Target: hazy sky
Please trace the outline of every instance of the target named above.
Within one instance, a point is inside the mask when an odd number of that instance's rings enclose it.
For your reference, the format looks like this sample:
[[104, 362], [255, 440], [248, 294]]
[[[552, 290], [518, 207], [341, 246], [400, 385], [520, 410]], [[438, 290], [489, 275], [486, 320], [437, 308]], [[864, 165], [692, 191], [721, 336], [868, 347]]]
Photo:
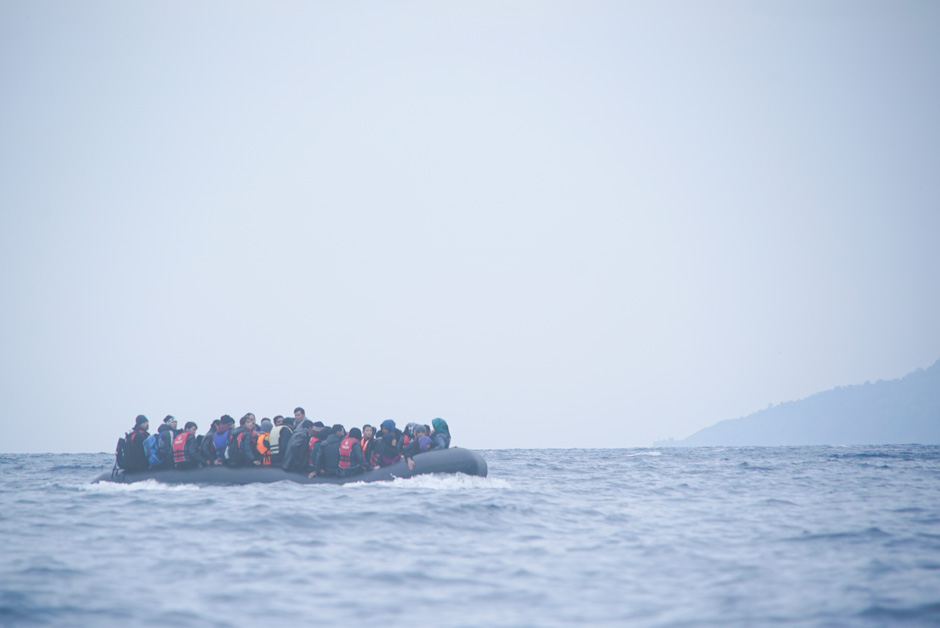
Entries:
[[109, 451], [139, 412], [158, 422], [167, 412], [205, 427], [221, 414], [275, 416], [302, 404], [312, 418], [348, 425], [447, 418], [456, 444], [471, 447], [642, 446], [839, 385], [894, 378], [940, 359], [940, 3], [934, 2], [377, 2], [62, 2], [1, 0], [0, 7], [0, 390], [5, 429], [0, 451]]

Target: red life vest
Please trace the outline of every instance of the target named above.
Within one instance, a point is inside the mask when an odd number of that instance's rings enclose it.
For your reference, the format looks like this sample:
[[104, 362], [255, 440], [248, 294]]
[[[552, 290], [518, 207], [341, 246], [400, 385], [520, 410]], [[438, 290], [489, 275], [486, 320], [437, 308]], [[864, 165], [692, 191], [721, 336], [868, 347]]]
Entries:
[[173, 443], [173, 454], [175, 463], [181, 463], [187, 461], [185, 453], [185, 445], [188, 438], [194, 434], [188, 431], [184, 431], [175, 437]]
[[356, 439], [347, 437], [341, 441], [339, 449], [339, 467], [346, 469], [350, 468], [351, 462], [351, 455], [354, 445], [358, 442]]

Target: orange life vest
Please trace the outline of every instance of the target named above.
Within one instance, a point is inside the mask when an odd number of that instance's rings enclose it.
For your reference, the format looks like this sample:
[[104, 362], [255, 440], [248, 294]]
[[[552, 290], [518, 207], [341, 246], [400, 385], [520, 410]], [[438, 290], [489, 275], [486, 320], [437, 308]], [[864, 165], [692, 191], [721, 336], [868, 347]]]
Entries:
[[262, 457], [262, 465], [271, 465], [271, 460], [269, 442], [269, 434], [265, 432], [260, 432], [257, 437], [256, 442], [256, 448], [258, 452]]

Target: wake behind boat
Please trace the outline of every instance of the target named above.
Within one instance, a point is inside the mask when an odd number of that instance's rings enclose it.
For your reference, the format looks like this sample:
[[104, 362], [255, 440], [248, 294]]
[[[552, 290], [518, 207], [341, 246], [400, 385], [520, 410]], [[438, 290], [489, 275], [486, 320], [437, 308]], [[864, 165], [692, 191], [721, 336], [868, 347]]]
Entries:
[[434, 450], [414, 456], [414, 468], [410, 469], [404, 459], [393, 464], [347, 477], [319, 475], [309, 479], [305, 473], [288, 472], [277, 466], [262, 466], [232, 467], [215, 465], [189, 469], [155, 469], [131, 472], [116, 468], [111, 472], [100, 475], [94, 482], [132, 483], [151, 479], [162, 483], [177, 484], [240, 485], [254, 483], [270, 483], [282, 481], [289, 481], [306, 484], [341, 484], [349, 482], [365, 482], [388, 481], [425, 474], [444, 473], [462, 473], [486, 478], [488, 470], [486, 461], [476, 451], [455, 447], [441, 450]]

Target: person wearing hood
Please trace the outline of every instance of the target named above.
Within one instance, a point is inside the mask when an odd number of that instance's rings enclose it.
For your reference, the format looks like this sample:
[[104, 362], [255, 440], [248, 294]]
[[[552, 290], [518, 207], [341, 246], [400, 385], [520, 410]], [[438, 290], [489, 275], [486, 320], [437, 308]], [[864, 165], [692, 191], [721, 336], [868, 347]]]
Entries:
[[312, 470], [308, 476], [310, 479], [319, 473], [334, 476], [336, 476], [340, 460], [340, 444], [346, 437], [346, 431], [343, 425], [339, 424], [335, 424], [330, 428], [323, 428], [330, 430], [330, 434], [324, 440], [322, 437], [312, 460]]
[[224, 415], [219, 419], [220, 423], [212, 440], [214, 448], [216, 452], [216, 458], [214, 464], [219, 465], [224, 464], [225, 460], [225, 454], [235, 421], [230, 415]]
[[201, 454], [204, 460], [204, 464], [216, 464], [218, 459], [214, 443], [214, 437], [218, 430], [221, 421], [217, 419], [212, 422], [208, 431], [202, 438], [200, 445]]
[[284, 453], [284, 458], [281, 466], [285, 471], [306, 473], [308, 470], [309, 441], [313, 422], [306, 418], [293, 432]]
[[149, 462], [144, 449], [144, 441], [150, 436], [148, 431], [149, 427], [149, 421], [145, 415], [138, 415], [135, 420], [135, 426], [125, 437], [125, 449], [126, 453], [125, 457], [124, 470], [132, 472], [145, 470], [149, 468]]
[[380, 424], [380, 431], [381, 439], [377, 439], [374, 447], [373, 460], [374, 458], [373, 466], [377, 468], [391, 465], [397, 462], [401, 459], [402, 440], [403, 436], [401, 430], [397, 429], [394, 420], [389, 419], [384, 421]]
[[159, 436], [157, 446], [158, 458], [163, 461], [156, 468], [171, 468], [174, 466], [173, 461], [173, 442], [176, 436], [181, 432], [177, 429], [178, 421], [173, 415], [167, 415], [158, 430]]
[[446, 449], [450, 447], [451, 437], [448, 426], [445, 420], [441, 418], [436, 418], [432, 420], [432, 426], [433, 430], [431, 431], [432, 449]]

